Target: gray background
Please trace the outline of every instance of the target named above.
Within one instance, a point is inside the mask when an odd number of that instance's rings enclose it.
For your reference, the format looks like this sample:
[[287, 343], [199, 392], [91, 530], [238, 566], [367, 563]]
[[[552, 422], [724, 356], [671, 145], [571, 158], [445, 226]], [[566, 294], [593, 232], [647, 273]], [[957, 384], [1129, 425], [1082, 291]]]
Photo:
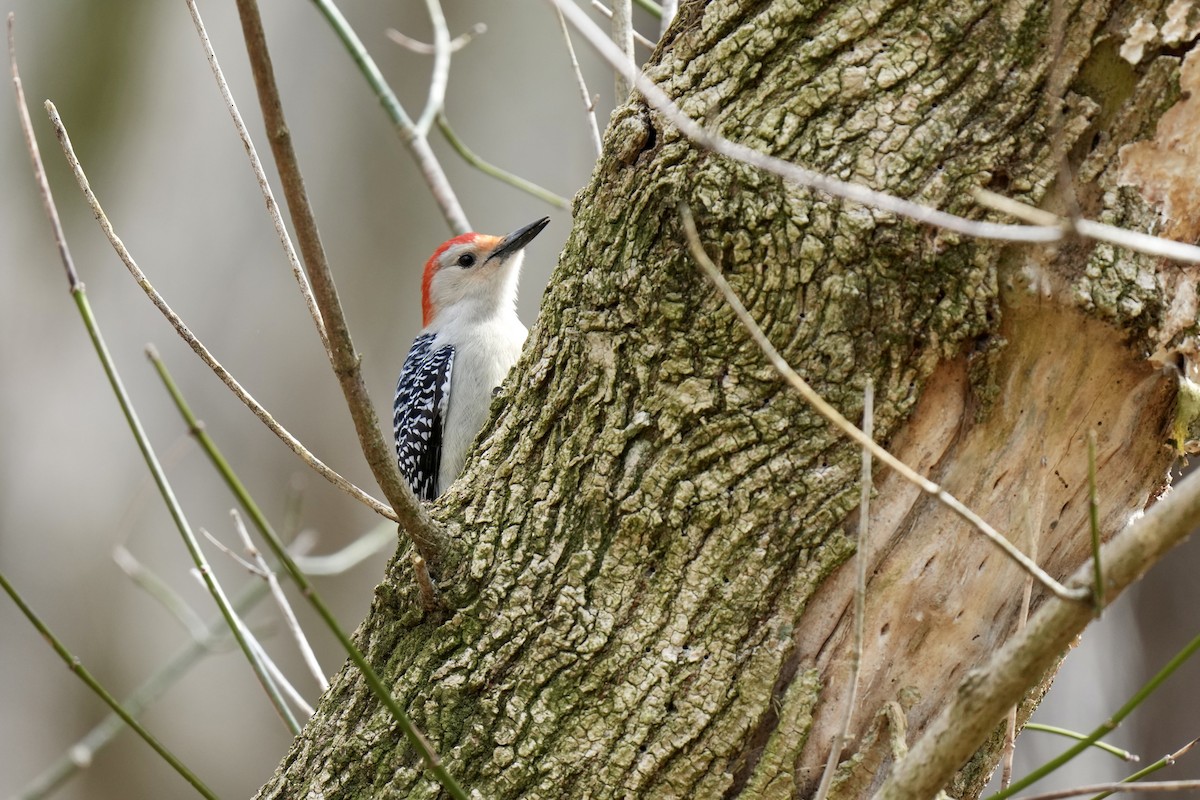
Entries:
[[[356, 483], [374, 490], [339, 396], [182, 3], [8, 0], [17, 17], [18, 51], [31, 110], [76, 263], [113, 354], [192, 523], [232, 542], [228, 496], [186, 433], [141, 352], [155, 342], [197, 411], [268, 514], [279, 521], [293, 485], [303, 487], [302, 526], [319, 533], [318, 552], [333, 551], [373, 526], [373, 516], [306, 469], [197, 361], [129, 279], [75, 188], [39, 104], [54, 99], [111, 221], [150, 279], [232, 373], [313, 451]], [[185, 631], [112, 564], [113, 546], [123, 544], [209, 617], [212, 601], [189, 573], [190, 561], [152, 486], [71, 302], [21, 143], [10, 92], [0, 98], [0, 553], [0, 568], [94, 673], [118, 696], [130, 691], [185, 640]], [[419, 324], [419, 276], [425, 257], [449, 232], [384, 114], [342, 48], [310, 2], [267, 2], [263, 11], [293, 135], [377, 409], [386, 421], [397, 369]], [[595, 158], [555, 17], [543, 3], [450, 0], [444, 5], [453, 36], [482, 21], [490, 30], [454, 57], [446, 110], [462, 137], [481, 155], [568, 198], [587, 181]], [[1194, 546], [1187, 546], [1113, 609], [1070, 659], [1040, 719], [1089, 729], [1123, 701], [1142, 679], [1197, 632]], [[290, 741], [238, 653], [206, 658], [143, 718], [146, 724], [223, 796], [247, 796], [265, 780]], [[104, 715], [102, 705], [67, 671], [6, 599], [0, 599], [0, 796], [14, 794]], [[522, 285], [520, 316], [531, 325], [556, 255], [569, 231], [570, 216], [466, 167], [434, 133], [432, 139], [475, 229], [500, 234], [548, 213], [553, 222], [530, 249]], [[390, 26], [427, 41], [431, 38], [423, 3], [348, 0], [341, 5], [412, 115], [423, 105], [430, 60], [392, 45], [382, 32]], [[125, 733], [57, 798], [187, 797], [191, 791], [136, 738]], [[1199, 734], [1194, 669], [1190, 667], [1112, 738], [1152, 759]], [[209, 34], [263, 157], [269, 160], [232, 2], [203, 2]], [[317, 583], [350, 628], [364, 615], [388, 549], [346, 575]], [[577, 37], [576, 44], [604, 123], [612, 104], [612, 79]], [[288, 640], [276, 632], [266, 643], [305, 694], [316, 695]], [[297, 610], [327, 672], [341, 666], [340, 653], [303, 606]], [[1121, 777], [1125, 766], [1094, 754], [1069, 779], [1088, 781]], [[1023, 739], [1021, 764], [1058, 750], [1061, 742], [1036, 734]], [[230, 588], [244, 575], [210, 548], [209, 556]], [[1196, 775], [1195, 758], [1166, 776]], [[638, 13], [639, 27], [652, 38], [658, 25]]]

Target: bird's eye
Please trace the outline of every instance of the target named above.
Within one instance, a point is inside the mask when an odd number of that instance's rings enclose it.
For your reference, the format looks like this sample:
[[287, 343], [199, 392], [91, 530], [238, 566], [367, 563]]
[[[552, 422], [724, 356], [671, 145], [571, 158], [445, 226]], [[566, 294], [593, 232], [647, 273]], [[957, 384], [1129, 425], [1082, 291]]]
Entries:
[[458, 258], [456, 263], [460, 266], [468, 268], [474, 266], [476, 259], [475, 255], [471, 253], [463, 253]]

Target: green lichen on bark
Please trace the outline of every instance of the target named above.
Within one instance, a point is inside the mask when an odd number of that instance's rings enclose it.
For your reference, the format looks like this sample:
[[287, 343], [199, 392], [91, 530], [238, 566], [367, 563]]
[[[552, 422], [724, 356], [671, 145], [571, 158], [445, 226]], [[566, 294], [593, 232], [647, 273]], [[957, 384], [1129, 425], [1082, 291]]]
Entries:
[[[440, 576], [448, 611], [422, 615], [405, 553], [397, 554], [358, 639], [459, 780], [488, 797], [789, 796], [811, 789], [812, 777], [794, 772], [823, 686], [794, 639], [814, 591], [855, 549], [844, 531], [858, 504], [859, 453], [784, 386], [688, 257], [676, 209], [686, 202], [695, 215], [706, 249], [783, 355], [845, 416], [859, 418], [866, 379], [876, 385], [876, 437], [886, 442], [908, 417], [932, 371], [1000, 334], [1000, 245], [965, 239], [818, 194], [695, 148], [664, 117], [635, 101], [615, 112], [592, 183], [576, 197], [574, 226], [523, 357], [504, 389], [466, 472], [434, 510], [471, 553], [459, 572]], [[687, 3], [648, 74], [709, 128], [763, 151], [957, 213], [977, 214], [969, 190], [986, 186], [1041, 203], [1058, 170], [1049, 105], [1042, 92], [1052, 66], [1044, 41], [1050, 7], [1031, 3], [779, 2]], [[263, 797], [435, 797], [439, 791], [351, 668], [339, 676]], [[1097, 256], [1076, 271], [1078, 292], [1119, 322], [1155, 312], [1133, 260]], [[1104, 3], [1069, 3], [1063, 74], [1075, 76], [1110, 13]], [[1067, 149], [1086, 159], [1080, 144], [1093, 118], [1121, 117], [1110, 100], [1067, 104]]]

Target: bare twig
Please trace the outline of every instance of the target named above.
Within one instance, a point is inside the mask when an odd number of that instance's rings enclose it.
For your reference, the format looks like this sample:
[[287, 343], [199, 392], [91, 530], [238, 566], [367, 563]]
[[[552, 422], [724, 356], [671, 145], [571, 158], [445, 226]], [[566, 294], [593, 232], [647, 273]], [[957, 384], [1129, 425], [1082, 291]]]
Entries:
[[[233, 612], [221, 588], [213, 578], [195, 537], [142, 425], [105, 342], [101, 330], [88, 301], [83, 283], [78, 280], [48, 184], [44, 181], [44, 170], [39, 152], [34, 145], [29, 151], [36, 176], [41, 176], [39, 184], [64, 265], [73, 298], [111, 388], [149, 471], [196, 567], [243, 650], [257, 677], [281, 716], [296, 734], [300, 729], [284, 705], [233, 623]], [[24, 110], [24, 96], [16, 66], [15, 47], [13, 35], [13, 17], [10, 13], [8, 20], [9, 50], [18, 101]], [[27, 110], [20, 115], [25, 128], [27, 142], [32, 142], [34, 138]], [[173, 756], [158, 748], [151, 739], [146, 739], [168, 760], [175, 764]], [[99, 690], [114, 709], [123, 714], [108, 695]], [[53, 105], [47, 101], [47, 107], [53, 112]], [[64, 649], [59, 654], [67, 657]], [[33, 622], [32, 612], [27, 612]]]
[[[230, 602], [229, 614], [235, 629], [235, 635], [249, 647], [249, 654], [265, 673], [269, 686], [268, 692], [285, 722], [295, 735], [299, 734], [300, 727], [298, 722], [283, 702], [284, 695], [307, 717], [312, 717], [313, 710], [278, 667], [246, 624]], [[207, 565], [192, 572], [201, 584], [213, 583], [223, 594], [224, 590], [214, 572]], [[215, 537], [202, 529], [202, 533], [211, 541], [216, 541]]]
[[[384, 32], [393, 42], [415, 53], [422, 55], [433, 55], [436, 51], [435, 45], [423, 42], [407, 36], [398, 30], [390, 28]], [[457, 52], [471, 42], [474, 38], [487, 32], [487, 26], [482, 23], [477, 23], [466, 32], [451, 40], [449, 44], [449, 49], [451, 53]]]
[[1037, 226], [1051, 227], [1068, 225], [1069, 221], [1065, 220], [1052, 212], [1030, 206], [1012, 198], [981, 188], [975, 188], [972, 192], [973, 200], [983, 206], [992, 209]]
[[984, 520], [937, 484], [916, 472], [875, 442], [824, 400], [787, 362], [770, 342], [723, 277], [702, 247], [690, 211], [684, 206], [680, 210], [689, 249], [700, 268], [716, 286], [732, 310], [775, 369], [822, 416], [861, 447], [865, 448], [908, 481], [951, 510], [994, 544], [1016, 564], [1058, 598], [1079, 602], [1091, 597], [1089, 590], [1082, 588], [1067, 588], [1054, 579]]
[[1048, 211], [1030, 206], [1012, 198], [1006, 197], [977, 187], [972, 193], [978, 203], [1038, 226], [1056, 227], [1063, 232], [1063, 238], [1071, 234], [1106, 242], [1133, 251], [1174, 260], [1195, 263], [1200, 262], [1194, 246], [1100, 223], [1080, 217], [1073, 218], [1060, 216]]
[[470, 150], [458, 137], [450, 125], [444, 113], [440, 112], [437, 118], [439, 129], [453, 149], [470, 165], [490, 176], [508, 184], [549, 204], [565, 210], [570, 210], [570, 204], [568, 200], [532, 182], [489, 163]]
[[181, 596], [165, 581], [135, 558], [125, 546], [118, 545], [113, 552], [113, 560], [119, 567], [135, 584], [158, 602], [182, 625], [195, 640], [199, 640], [207, 636], [207, 629], [203, 620]]
[[[1017, 703], [1028, 689], [1028, 675], [1043, 675], [1096, 616], [1091, 603], [1068, 602], [1052, 596], [1033, 615], [1024, 631], [1014, 635], [984, 664], [965, 675], [957, 690], [948, 694], [948, 705], [926, 727], [924, 734], [894, 768], [875, 797], [879, 800], [921, 800], [933, 796], [994, 730], [1007, 708]], [[1190, 533], [1200, 513], [1200, 479], [1181, 481], [1171, 493], [1159, 499], [1141, 518], [1116, 535], [1103, 548], [1106, 568], [1105, 599], [1108, 604]], [[1075, 747], [994, 797], [1009, 797], [1109, 732], [1192, 655], [1200, 650], [1200, 637], [1196, 637], [1126, 703]], [[1089, 589], [1093, 577], [1091, 562], [1079, 566], [1067, 584]]]
[[420, 555], [414, 552], [412, 558], [415, 578], [419, 587], [423, 607], [427, 612], [436, 610], [440, 604], [439, 596], [430, 576], [428, 565]]
[[276, 575], [260, 551], [255, 546], [238, 512], [234, 509], [231, 513], [236, 530], [243, 544], [244, 551], [255, 562], [256, 572], [266, 581], [289, 630], [297, 644], [306, 665], [323, 693], [328, 687], [328, 681], [299, 623]]
[[329, 331], [331, 363], [347, 403], [362, 450], [375, 479], [395, 511], [395, 517], [419, 551], [435, 568], [440, 567], [450, 543], [400, 476], [393, 449], [384, 439], [361, 372], [359, 360], [305, 189], [297, 156], [291, 142], [272, 67], [261, 18], [256, 0], [237, 0], [237, 5], [265, 124], [292, 220], [297, 233], [304, 261], [311, 275], [315, 296]]
[[[207, 622], [204, 636], [200, 639], [190, 639], [172, 656], [159, 667], [133, 691], [121, 699], [120, 704], [134, 718], [146, 709], [207, 655], [218, 651], [222, 645], [228, 645], [231, 635], [223, 617], [218, 614]], [[124, 720], [114, 712], [110, 712], [87, 733], [73, 743], [55, 761], [12, 796], [12, 800], [45, 800], [74, 775], [91, 764], [95, 755], [116, 737], [125, 727]], [[254, 580], [246, 585], [231, 603], [240, 613], [250, 608], [266, 594], [266, 585]]]
[[431, 149], [427, 138], [418, 132], [413, 122], [383, 78], [382, 74], [357, 35], [332, 0], [312, 0], [330, 24], [363, 74], [391, 120], [401, 140], [417, 164], [449, 227], [458, 235], [472, 230], [470, 224], [436, 156]]
[[612, 0], [611, 35], [617, 49], [621, 54], [625, 64], [621, 67], [615, 67], [615, 102], [617, 106], [623, 105], [630, 94], [632, 80], [628, 77], [636, 71], [633, 43], [632, 0]]
[[450, 67], [451, 43], [445, 19], [439, 0], [425, 0], [434, 34], [434, 62], [430, 79], [429, 90], [425, 106], [415, 124], [416, 131], [422, 138], [427, 136], [436, 116], [443, 109]]
[[[1140, 782], [1147, 776], [1175, 764], [1178, 760], [1194, 747], [1200, 739], [1193, 739], [1182, 747], [1148, 765], [1144, 768], [1128, 776], [1121, 781], [1122, 784], [1131, 784], [1146, 785]], [[1115, 792], [1110, 790], [1097, 795], [1093, 800], [1102, 800]]]
[[[853, 639], [850, 663], [849, 689], [841, 729], [831, 744], [826, 765], [814, 800], [825, 800], [833, 781], [842, 751], [849, 739], [851, 726], [856, 705], [864, 640], [866, 580], [869, 554], [869, 530], [870, 498], [873, 486], [871, 450], [863, 447], [860, 481], [861, 493], [859, 514], [858, 537], [854, 556], [855, 566], [855, 580], [853, 604]], [[873, 381], [868, 377], [864, 388], [862, 429], [865, 436], [873, 440], [873, 408], [874, 398]]]
[[314, 297], [307, 277], [300, 263], [257, 153], [219, 64], [194, 0], [186, 0], [199, 39], [223, 100], [230, 115], [239, 138], [245, 150], [279, 240], [326, 352], [330, 354], [330, 344], [323, 319]]
[[[632, 34], [635, 43], [652, 50], [656, 47], [656, 43], [652, 41], [640, 33], [636, 29], [632, 29]], [[592, 7], [607, 18], [611, 20], [614, 15], [614, 11], [599, 0], [592, 0]]]
[[257, 565], [251, 563], [238, 554], [230, 547], [222, 542], [215, 536], [205, 529], [201, 529], [201, 532], [209, 542], [226, 556], [252, 575], [260, 579], [265, 579], [266, 575], [262, 571]]
[[1181, 780], [1179, 781], [1142, 782], [1131, 783], [1121, 782], [1100, 783], [1040, 794], [1026, 796], [1021, 800], [1060, 800], [1064, 798], [1101, 793], [1150, 792], [1200, 791], [1200, 780]]
[[449, 772], [431, 745], [414, 725], [404, 709], [339, 623], [311, 582], [298, 568], [294, 559], [207, 432], [203, 428], [161, 362], [154, 363], [189, 428], [195, 430], [201, 446], [249, 515], [273, 553], [296, 583], [302, 596], [307, 600], [337, 639], [361, 673], [375, 696], [388, 710], [413, 748], [420, 753], [426, 766], [455, 800], [468, 800], [467, 793]]
[[7, 17], [7, 33], [11, 75], [15, 93], [20, 126], [31, 158], [35, 180], [37, 184], [44, 211], [51, 225], [55, 242], [68, 280], [69, 288], [73, 292], [80, 283], [66, 240], [59, 215], [50, 190], [34, 132], [17, 66], [14, 31], [14, 14], [10, 11]]
[[698, 146], [779, 176], [798, 185], [811, 188], [885, 212], [978, 238], [1014, 242], [1053, 242], [1062, 240], [1075, 233], [1142, 253], [1185, 262], [1200, 263], [1200, 247], [1081, 219], [1073, 231], [1070, 226], [1020, 225], [985, 222], [969, 219], [807, 169], [731, 141], [706, 129], [683, 113], [661, 88], [639, 71], [631, 68], [621, 52], [578, 6], [566, 0], [545, 0], [559, 8], [568, 20], [613, 68], [624, 72], [649, 105], [665, 117], [688, 139]]
[[117, 235], [92, 189], [71, 144], [69, 136], [53, 103], [47, 101], [46, 110], [71, 169], [100, 226], [129, 272], [154, 304], [193, 350], [258, 418], [306, 463], [337, 487], [382, 515], [395, 521], [399, 518], [392, 509], [376, 500], [320, 461], [280, 424], [229, 373], [191, 331], [154, 288]]
[[[396, 541], [394, 526], [384, 523], [361, 535], [351, 543], [335, 552], [318, 556], [309, 556], [293, 555], [295, 562], [302, 572], [311, 576], [338, 575], [347, 571]], [[294, 549], [294, 545], [288, 549]]]
[[[1011, 784], [1016, 742], [1019, 705], [1014, 704], [1008, 714], [1004, 747], [1002, 758], [1001, 789], [1005, 789]], [[1023, 584], [1022, 598], [1017, 620], [1017, 632], [1023, 631], [1027, 624], [1031, 605], [1033, 584], [1032, 578], [1027, 577]], [[1029, 525], [1030, 535], [1029, 551], [1030, 558], [1036, 561], [1038, 553], [1040, 525]], [[1040, 511], [1043, 507], [1044, 497], [1038, 497], [1038, 504], [1027, 503], [1027, 507], [1033, 506]]]
[[[1024, 730], [1028, 731], [1048, 733], [1080, 741], [1088, 739], [1087, 735], [1074, 731], [1055, 726], [1031, 722], [1026, 724]], [[1095, 748], [1128, 762], [1136, 763], [1140, 761], [1139, 756], [1126, 750], [1114, 746], [1106, 742], [1097, 740], [1089, 743]]]
[[555, 11], [563, 35], [572, 69], [578, 85], [595, 150], [598, 158], [602, 153], [602, 142], [599, 128], [595, 112], [595, 104], [592, 100], [582, 73], [571, 39], [569, 30], [560, 10], [556, 6]]
[[314, 713], [314, 708], [299, 692], [283, 673], [258, 640], [240, 618], [239, 623], [257, 657], [261, 660], [270, 675], [280, 690], [292, 703], [295, 708], [307, 719], [312, 717]]
[[[69, 668], [72, 673], [78, 677], [134, 731], [203, 796], [212, 800], [217, 800], [217, 796], [185, 765], [140, 724], [92, 675], [77, 657], [66, 648], [27, 604], [1, 572], [0, 574], [0, 588], [6, 592], [30, 622], [50, 645]], [[10, 48], [12, 52], [12, 26], [13, 16], [11, 11], [8, 17]]]

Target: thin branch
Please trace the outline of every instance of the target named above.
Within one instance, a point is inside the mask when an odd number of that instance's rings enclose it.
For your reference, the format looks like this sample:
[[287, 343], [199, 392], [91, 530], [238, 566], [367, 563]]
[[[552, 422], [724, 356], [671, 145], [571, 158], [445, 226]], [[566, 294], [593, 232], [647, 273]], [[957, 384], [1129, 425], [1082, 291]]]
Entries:
[[664, 12], [662, 6], [653, 0], [635, 0], [636, 4], [648, 13], [657, 18], [662, 18]]
[[1174, 260], [1193, 263], [1200, 261], [1195, 252], [1198, 248], [1178, 242], [1096, 222], [1082, 217], [1074, 218], [1062, 216], [977, 187], [972, 193], [974, 199], [982, 205], [1002, 212], [1037, 226], [1056, 227], [1063, 232], [1063, 238], [1074, 235], [1106, 242], [1133, 251]]
[[981, 188], [975, 188], [972, 192], [973, 200], [983, 206], [1024, 221], [1036, 226], [1052, 227], [1057, 226], [1062, 227], [1068, 225], [1069, 221], [1049, 211], [1030, 206], [1015, 199]]
[[17, 65], [14, 28], [15, 15], [11, 11], [7, 16], [7, 33], [10, 67], [20, 125], [31, 160], [35, 179], [46, 216], [51, 225], [55, 242], [66, 274], [70, 290], [73, 292], [80, 283], [46, 176], [33, 128]]
[[602, 142], [599, 128], [595, 112], [595, 104], [592, 100], [579, 64], [566, 22], [560, 10], [556, 6], [555, 11], [566, 46], [573, 73], [576, 79], [579, 89], [595, 150], [598, 158], [602, 155]]
[[[51, 213], [52, 224], [64, 265], [73, 298], [111, 387], [149, 470], [196, 567], [206, 579], [206, 585], [230, 626], [260, 682], [284, 718], [288, 720], [290, 715], [277, 693], [273, 693], [269, 680], [253, 657], [243, 637], [238, 634], [227, 599], [210, 574], [202, 553], [154, 451], [120, 377], [91, 308], [83, 285], [74, 271], [67, 244], [63, 238], [52, 194], [44, 181], [44, 171], [38, 149], [30, 148], [35, 175], [43, 175], [44, 202]], [[20, 89], [19, 77], [17, 73], [13, 32], [13, 16], [8, 17], [9, 46], [15, 85]], [[17, 91], [18, 99], [24, 109], [24, 91]], [[26, 134], [27, 141], [33, 141], [32, 127], [28, 127]], [[29, 120], [27, 110], [21, 115], [23, 124]], [[292, 727], [298, 732], [299, 728], [292, 719]]]
[[409, 743], [421, 756], [426, 766], [455, 800], [468, 800], [467, 794], [448, 771], [429, 742], [417, 728], [358, 648], [343, 629], [327, 605], [295, 561], [256, 503], [211, 438], [200, 424], [160, 360], [154, 363], [186, 424], [194, 431], [202, 448], [252, 520], [273, 553], [296, 583], [302, 595], [318, 614], [362, 674], [372, 692], [397, 722]]
[[[1047, 733], [1061, 736], [1079, 741], [1087, 739], [1087, 735], [1074, 731], [1055, 726], [1030, 722], [1025, 725], [1024, 730]], [[1102, 751], [1128, 762], [1140, 762], [1140, 756], [1102, 741], [1092, 741], [1090, 745]]]
[[376, 500], [320, 461], [266, 411], [214, 357], [152, 286], [118, 236], [94, 193], [71, 144], [69, 136], [53, 103], [46, 101], [46, 110], [69, 165], [100, 226], [129, 272], [153, 303], [192, 349], [255, 415], [301, 459], [331, 483], [383, 516], [397, 522], [398, 518], [392, 509]]
[[[267, 683], [267, 691], [281, 717], [294, 736], [300, 733], [300, 724], [284, 701], [284, 694], [307, 716], [312, 716], [313, 710], [299, 694], [270, 657], [230, 602], [229, 611], [236, 638], [248, 646], [249, 655], [257, 666], [263, 670]], [[224, 595], [224, 590], [214, 572], [207, 566], [192, 571], [201, 584], [211, 584], [217, 586], [219, 591]], [[211, 541], [215, 538], [201, 529]]]
[[440, 607], [437, 591], [432, 581], [427, 563], [418, 554], [412, 553], [412, 561], [415, 578], [420, 588], [423, 601], [423, 608], [428, 612], [433, 611]]
[[311, 704], [303, 697], [277, 665], [243, 621], [239, 619], [238, 622], [260, 661], [262, 662], [275, 683], [280, 690], [292, 703], [295, 708], [307, 719], [311, 718], [315, 712]]
[[[207, 622], [205, 634], [201, 639], [191, 639], [134, 690], [120, 701], [121, 706], [134, 718], [160, 697], [208, 654], [215, 652], [223, 644], [228, 644], [231, 637], [223, 617], [218, 614]], [[95, 755], [125, 729], [124, 719], [115, 712], [111, 711], [86, 734], [75, 742], [49, 766], [14, 795], [13, 800], [44, 800], [82, 769], [90, 766]], [[259, 581], [251, 581], [243, 588], [231, 603], [242, 614], [266, 595], [266, 584]]]
[[[1182, 747], [1150, 764], [1144, 768], [1124, 778], [1121, 783], [1128, 784], [1138, 782], [1147, 776], [1175, 764], [1177, 760], [1187, 754], [1197, 743], [1200, 739], [1193, 739]], [[1115, 792], [1107, 791], [1097, 796], [1091, 800], [1102, 800]]]
[[[656, 43], [652, 41], [640, 33], [634, 28], [632, 32], [635, 43], [652, 50], [656, 47]], [[611, 20], [614, 15], [614, 11], [599, 0], [592, 0], [592, 7], [607, 18]]]
[[224, 555], [230, 559], [253, 576], [260, 579], [265, 579], [265, 575], [257, 565], [251, 563], [239, 555], [230, 547], [222, 542], [215, 536], [207, 530], [202, 528], [201, 533], [206, 539]]
[[[1004, 789], [1011, 785], [1016, 745], [1019, 704], [1014, 704], [1009, 711], [1003, 754], [1000, 787]], [[1021, 603], [1017, 619], [1017, 632], [1022, 631], [1028, 623], [1029, 614], [1031, 606], [1033, 586], [1032, 578], [1027, 576], [1023, 582]], [[1041, 519], [1039, 513], [1038, 524], [1029, 525], [1030, 536], [1029, 547], [1030, 558], [1036, 561], [1038, 557], [1040, 526]], [[1044, 497], [1039, 497], [1035, 507], [1039, 510], [1044, 508]], [[1026, 507], [1034, 507], [1033, 504], [1027, 502]]]
[[[1005, 711], [1023, 697], [1028, 687], [1028, 676], [1044, 674], [1095, 617], [1093, 605], [1051, 598], [1043, 603], [1024, 631], [1013, 636], [984, 664], [966, 674], [956, 691], [948, 693], [948, 705], [926, 727], [924, 734], [894, 768], [875, 797], [879, 800], [923, 800], [936, 794], [994, 730]], [[1171, 493], [1159, 499], [1138, 521], [1126, 527], [1103, 546], [1106, 569], [1105, 602], [1109, 604], [1158, 560], [1190, 534], [1200, 513], [1200, 478], [1182, 480]], [[1200, 648], [1200, 635], [1175, 656], [1125, 704], [1079, 744], [990, 799], [999, 800], [1017, 792], [1057, 768], [1109, 732]], [[1067, 584], [1087, 588], [1092, 582], [1091, 562], [1079, 566]]]
[[315, 299], [307, 277], [300, 263], [259, 157], [221, 69], [194, 0], [185, 0], [203, 49], [219, 90], [250, 163], [251, 168], [263, 197], [278, 238], [325, 350], [331, 359], [330, 343], [322, 316]]
[[395, 526], [381, 523], [349, 544], [335, 552], [318, 556], [309, 556], [293, 555], [295, 562], [300, 570], [307, 575], [314, 576], [339, 575], [358, 565], [387, 546], [395, 543]]
[[[391, 28], [385, 30], [385, 35], [395, 43], [412, 52], [422, 55], [434, 55], [436, 51], [435, 46], [410, 37], [395, 29]], [[455, 53], [462, 49], [476, 37], [482, 35], [487, 32], [487, 26], [482, 23], [477, 23], [466, 32], [451, 40], [449, 44], [450, 53]]]
[[[860, 501], [858, 534], [854, 557], [855, 565], [855, 580], [853, 602], [853, 640], [850, 665], [849, 689], [841, 728], [831, 745], [825, 768], [814, 800], [825, 800], [832, 785], [842, 751], [849, 739], [854, 712], [856, 708], [863, 648], [864, 644], [866, 583], [869, 552], [869, 532], [870, 498], [873, 486], [871, 450], [867, 448], [861, 448]], [[865, 436], [873, 440], [873, 414], [874, 396], [873, 381], [868, 377], [864, 388], [862, 429]]]
[[[1003, 790], [1011, 784], [1014, 764], [1018, 716], [1018, 706], [1014, 705], [1009, 710], [1006, 721], [1005, 737], [1001, 757], [1001, 767], [1000, 786]], [[1025, 582], [1026, 586], [1030, 585], [1031, 581], [1027, 578]]]
[[550, 205], [566, 210], [570, 210], [570, 201], [532, 182], [489, 163], [470, 150], [458, 137], [449, 124], [444, 112], [440, 112], [437, 119], [439, 129], [453, 149], [469, 164], [484, 173], [531, 195]]
[[1058, 791], [1026, 796], [1022, 800], [1060, 800], [1064, 798], [1086, 795], [1093, 795], [1100, 792], [1112, 793], [1137, 792], [1167, 792], [1200, 790], [1200, 780], [1181, 780], [1179, 781], [1145, 782], [1131, 783], [1120, 782], [1102, 783], [1076, 787]]
[[633, 44], [632, 0], [612, 0], [611, 35], [617, 49], [621, 55], [624, 63], [620, 66], [615, 65], [615, 105], [622, 106], [629, 97], [632, 82], [629, 76], [637, 72]]
[[[471, 226], [437, 158], [430, 147], [427, 138], [417, 131], [413, 122], [403, 108], [359, 38], [332, 0], [312, 0], [339, 37], [376, 95], [404, 144], [420, 170], [449, 227], [457, 234], [470, 232]], [[239, 2], [239, 11], [244, 3]]]
[[[82, 664], [61, 642], [27, 604], [2, 573], [0, 573], [0, 586], [10, 597], [20, 610], [66, 664], [72, 673], [76, 675], [161, 757], [204, 797], [216, 800], [216, 794], [170, 751], [153, 736], [102, 686]], [[11, 53], [13, 16], [10, 11], [8, 22]]]
[[426, 137], [437, 115], [444, 106], [445, 95], [449, 75], [451, 50], [451, 42], [444, 15], [439, 0], [425, 0], [434, 34], [434, 62], [430, 79], [429, 90], [425, 106], [415, 125], [417, 133], [422, 137]]
[[230, 512], [238, 534], [247, 555], [254, 560], [258, 572], [266, 581], [289, 630], [295, 640], [307, 667], [322, 692], [328, 689], [329, 684], [321, 667], [300, 625], [276, 575], [260, 552], [255, 546], [239, 514], [235, 509]]
[[236, 0], [265, 125], [303, 257], [312, 279], [315, 296], [329, 331], [331, 363], [348, 406], [361, 448], [376, 481], [394, 510], [396, 519], [422, 555], [436, 568], [440, 568], [451, 544], [400, 476], [393, 448], [385, 441], [360, 368], [360, 359], [354, 347], [348, 325], [305, 189], [299, 163], [289, 135], [256, 0]]
[[907, 480], [948, 508], [987, 538], [1015, 563], [1033, 577], [1056, 597], [1077, 602], [1085, 600], [1091, 595], [1087, 589], [1065, 587], [1048, 574], [978, 515], [933, 481], [916, 472], [875, 442], [824, 400], [800, 375], [795, 372], [767, 338], [708, 256], [700, 242], [691, 213], [684, 205], [680, 211], [689, 249], [697, 264], [718, 289], [736, 316], [776, 370], [823, 417], [835, 427]]
[[129, 550], [123, 546], [118, 545], [113, 552], [113, 560], [118, 566], [133, 582], [161, 605], [186, 629], [193, 639], [199, 640], [205, 636], [207, 631], [204, 621], [178, 593], [165, 581], [135, 558]]
[[1200, 263], [1200, 247], [1081, 219], [1073, 230], [1070, 226], [1020, 225], [976, 221], [935, 209], [854, 183], [843, 181], [760, 152], [711, 132], [684, 114], [661, 88], [639, 71], [630, 69], [622, 53], [584, 12], [568, 0], [545, 0], [560, 9], [568, 20], [610, 65], [625, 72], [649, 105], [665, 117], [685, 137], [700, 147], [774, 174], [794, 183], [879, 210], [977, 238], [1014, 242], [1057, 242], [1075, 234], [1107, 242], [1142, 253], [1185, 262]]

